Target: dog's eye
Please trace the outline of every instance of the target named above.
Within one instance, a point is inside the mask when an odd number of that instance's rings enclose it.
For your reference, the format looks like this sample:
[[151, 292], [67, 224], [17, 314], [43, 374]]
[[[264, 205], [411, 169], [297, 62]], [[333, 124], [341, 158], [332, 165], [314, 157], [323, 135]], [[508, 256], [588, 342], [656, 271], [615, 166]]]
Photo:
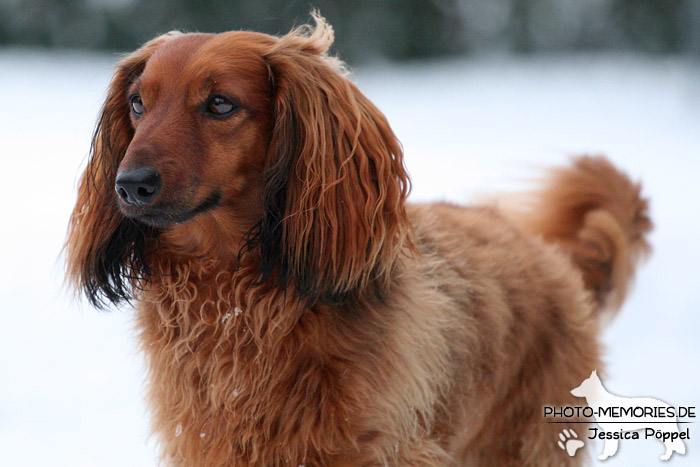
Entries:
[[130, 104], [132, 112], [136, 115], [140, 115], [144, 113], [145, 109], [145, 108], [141, 99], [140, 95], [134, 95], [130, 97]]
[[225, 117], [233, 113], [238, 109], [238, 105], [228, 98], [220, 95], [215, 95], [208, 100], [206, 108], [206, 112], [211, 115], [218, 118]]

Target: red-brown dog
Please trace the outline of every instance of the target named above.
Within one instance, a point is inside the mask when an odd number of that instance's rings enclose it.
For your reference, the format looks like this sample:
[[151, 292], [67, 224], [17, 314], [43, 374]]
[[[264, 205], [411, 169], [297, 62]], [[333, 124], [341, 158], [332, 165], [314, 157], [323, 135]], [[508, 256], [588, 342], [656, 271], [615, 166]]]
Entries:
[[343, 76], [342, 63], [326, 54], [333, 40], [331, 28], [319, 17], [315, 28], [304, 27], [278, 38], [252, 32], [159, 36], [119, 63], [95, 134], [92, 155], [81, 181], [67, 244], [68, 275], [96, 306], [134, 299], [141, 344], [149, 365], [149, 399], [154, 427], [167, 464], [195, 466], [352, 465], [545, 465], [578, 464], [556, 445], [558, 431], [569, 426], [544, 423], [542, 406], [576, 404], [569, 391], [600, 366], [597, 315], [606, 304], [619, 305], [651, 224], [638, 188], [602, 158], [580, 158], [571, 169], [558, 170], [526, 222], [511, 222], [490, 207], [466, 208], [447, 204], [407, 205], [409, 181], [399, 144], [382, 113]]

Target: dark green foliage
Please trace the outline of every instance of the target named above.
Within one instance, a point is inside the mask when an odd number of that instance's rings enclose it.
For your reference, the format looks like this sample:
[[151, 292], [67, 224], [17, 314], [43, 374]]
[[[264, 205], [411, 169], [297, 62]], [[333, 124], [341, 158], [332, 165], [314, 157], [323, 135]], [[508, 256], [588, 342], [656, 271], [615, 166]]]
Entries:
[[235, 29], [255, 30], [272, 34], [283, 34], [294, 26], [307, 22], [312, 8], [318, 9], [336, 29], [336, 52], [351, 63], [378, 58], [402, 59], [490, 50], [524, 52], [582, 50], [631, 50], [655, 53], [675, 53], [698, 49], [698, 31], [700, 27], [700, 1], [694, 0], [322, 0], [315, 1], [250, 0], [3, 0], [0, 4], [0, 44], [36, 45], [66, 48], [87, 48], [125, 51], [132, 50], [155, 35], [171, 30], [217, 32]]

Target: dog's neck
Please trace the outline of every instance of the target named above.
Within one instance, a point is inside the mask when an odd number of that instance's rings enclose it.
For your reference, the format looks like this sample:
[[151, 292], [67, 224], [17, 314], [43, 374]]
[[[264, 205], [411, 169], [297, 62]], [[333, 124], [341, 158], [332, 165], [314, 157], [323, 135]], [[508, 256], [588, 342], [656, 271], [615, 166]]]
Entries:
[[187, 223], [171, 226], [160, 232], [160, 241], [167, 251], [159, 256], [177, 258], [183, 263], [194, 260], [206, 263], [217, 261], [225, 266], [232, 265], [236, 270], [236, 263], [239, 251], [244, 244], [248, 233], [255, 223], [253, 220], [239, 219], [232, 219], [228, 211], [223, 209], [207, 213]]
[[140, 298], [149, 308], [154, 308], [160, 316], [160, 326], [167, 328], [174, 324], [180, 328], [177, 333], [180, 338], [191, 333], [190, 325], [202, 330], [206, 327], [210, 338], [235, 338], [244, 331], [259, 345], [270, 344], [293, 328], [305, 310], [304, 303], [297, 299], [292, 288], [276, 287], [273, 278], [262, 284], [258, 283], [258, 268], [254, 258], [247, 257], [240, 265], [237, 260], [237, 252], [226, 257], [192, 260], [191, 254], [175, 255], [169, 249], [155, 258], [151, 282], [145, 288]]

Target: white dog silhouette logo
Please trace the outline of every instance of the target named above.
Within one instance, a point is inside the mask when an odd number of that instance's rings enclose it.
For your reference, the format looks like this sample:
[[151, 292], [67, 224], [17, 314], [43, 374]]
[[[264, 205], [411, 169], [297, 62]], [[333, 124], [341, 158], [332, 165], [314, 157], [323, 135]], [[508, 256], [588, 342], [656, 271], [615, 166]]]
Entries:
[[676, 434], [680, 434], [676, 417], [666, 415], [671, 413], [672, 406], [662, 401], [647, 397], [631, 398], [623, 397], [612, 394], [605, 389], [596, 372], [594, 370], [590, 377], [585, 380], [576, 388], [571, 391], [573, 396], [585, 398], [588, 405], [593, 411], [596, 422], [605, 436], [598, 436], [604, 439], [604, 450], [597, 458], [603, 461], [617, 452], [619, 439], [628, 439], [625, 433], [643, 429], [666, 433], [668, 437], [661, 438], [667, 450], [659, 459], [668, 460], [674, 452], [685, 455], [686, 449], [685, 444]]

